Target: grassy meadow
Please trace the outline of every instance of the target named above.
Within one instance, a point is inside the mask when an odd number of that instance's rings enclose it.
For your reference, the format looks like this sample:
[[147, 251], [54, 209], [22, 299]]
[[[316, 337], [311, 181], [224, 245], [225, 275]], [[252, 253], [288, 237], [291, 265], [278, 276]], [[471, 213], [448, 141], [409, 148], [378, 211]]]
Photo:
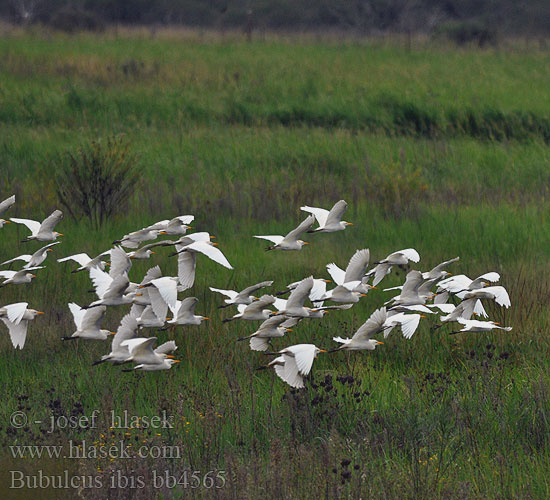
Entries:
[[[409, 50], [398, 45], [274, 38], [247, 44], [236, 40], [170, 36], [21, 34], [15, 32], [0, 39], [0, 200], [15, 192], [18, 201], [8, 215], [40, 220], [60, 206], [53, 179], [63, 156], [94, 140], [122, 134], [137, 158], [144, 178], [127, 207], [99, 230], [67, 215], [58, 228], [65, 235], [31, 285], [0, 288], [0, 305], [24, 300], [47, 313], [30, 324], [25, 349], [15, 352], [1, 324], [0, 483], [7, 492], [9, 470], [98, 476], [103, 488], [64, 489], [62, 498], [205, 498], [542, 499], [550, 497], [550, 363], [549, 359], [550, 237], [547, 220], [550, 212], [550, 52], [517, 48], [474, 50], [427, 45]], [[273, 292], [310, 274], [327, 278], [325, 264], [335, 262], [343, 268], [357, 248], [370, 248], [372, 262], [407, 246], [417, 248], [422, 258], [416, 267], [424, 271], [449, 258], [461, 256], [451, 271], [474, 277], [488, 271], [498, 271], [511, 296], [512, 309], [487, 306], [491, 319], [514, 327], [510, 333], [447, 335], [453, 326], [431, 331], [438, 318], [426, 319], [409, 342], [396, 331], [375, 352], [319, 354], [307, 390], [293, 391], [269, 371], [255, 371], [267, 358], [235, 340], [254, 331], [258, 323], [220, 322], [233, 311], [216, 309], [223, 300], [207, 286], [239, 289], [265, 279], [274, 279]], [[199, 327], [182, 327], [170, 332], [150, 332], [162, 340], [177, 339], [179, 365], [164, 373], [122, 373], [118, 367], [90, 364], [110, 349], [106, 342], [60, 341], [74, 330], [67, 302], [90, 303], [90, 279], [53, 259], [83, 251], [95, 256], [124, 234], [162, 219], [189, 213], [196, 215], [193, 229], [210, 231], [235, 269], [231, 272], [199, 256], [195, 286], [184, 295], [200, 298], [196, 313], [212, 318]], [[71, 459], [13, 459], [9, 445], [68, 445], [69, 440], [100, 444], [119, 443], [178, 447], [181, 458]], [[250, 237], [254, 234], [285, 234], [302, 219], [301, 204], [327, 207], [343, 197], [350, 204], [345, 218], [355, 224], [342, 233], [309, 235], [310, 246], [297, 253], [264, 252], [265, 243]], [[348, 311], [332, 312], [325, 319], [304, 321], [274, 347], [311, 341], [322, 348], [334, 348], [333, 335], [348, 336], [392, 294], [378, 289]], [[169, 473], [225, 471], [224, 488], [153, 488], [152, 469]], [[143, 416], [174, 415], [174, 429], [110, 429], [109, 411]], [[37, 243], [19, 243], [27, 231], [13, 224], [0, 229], [0, 261], [40, 248]], [[150, 261], [135, 262], [129, 278], [139, 282], [148, 268], [159, 263], [165, 275], [176, 274], [175, 260], [162, 247]], [[96, 428], [49, 429], [49, 417], [91, 415], [96, 408], [101, 413]], [[127, 477], [143, 476], [145, 487], [108, 488], [117, 471]], [[9, 424], [13, 411], [25, 411], [31, 424], [19, 430]], [[127, 308], [110, 309], [105, 324], [114, 331]], [[405, 277], [394, 273], [381, 284], [396, 287]], [[6, 498], [28, 498], [29, 490], [11, 489]], [[61, 498], [58, 490], [39, 490], [42, 498]]]

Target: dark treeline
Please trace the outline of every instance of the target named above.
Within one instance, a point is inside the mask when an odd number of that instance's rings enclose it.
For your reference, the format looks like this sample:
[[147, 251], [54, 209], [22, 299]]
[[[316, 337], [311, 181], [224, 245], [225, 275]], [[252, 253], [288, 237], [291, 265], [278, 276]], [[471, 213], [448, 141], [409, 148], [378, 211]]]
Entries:
[[63, 30], [89, 29], [100, 30], [111, 24], [168, 25], [179, 25], [221, 29], [242, 29], [246, 31], [269, 29], [282, 30], [341, 30], [360, 35], [375, 35], [385, 33], [413, 33], [444, 34], [458, 42], [476, 42], [481, 45], [493, 42], [498, 36], [521, 35], [545, 36], [550, 34], [550, 2], [546, 0], [155, 0], [0, 0], [0, 16], [9, 22], [26, 24], [41, 23]]

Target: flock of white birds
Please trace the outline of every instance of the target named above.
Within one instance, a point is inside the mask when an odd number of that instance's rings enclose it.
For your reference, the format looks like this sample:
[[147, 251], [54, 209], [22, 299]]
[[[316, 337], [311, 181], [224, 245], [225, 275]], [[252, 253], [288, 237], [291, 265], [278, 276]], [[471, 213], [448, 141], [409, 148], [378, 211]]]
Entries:
[[[257, 297], [253, 294], [263, 288], [272, 286], [273, 281], [263, 281], [239, 291], [209, 288], [226, 297], [222, 308], [235, 306], [238, 312], [222, 321], [262, 321], [255, 333], [237, 340], [248, 340], [250, 349], [276, 356], [264, 368], [272, 367], [277, 376], [294, 388], [302, 388], [317, 355], [323, 352], [372, 350], [382, 343], [375, 336], [387, 337], [394, 328], [399, 328], [406, 339], [411, 339], [425, 315], [440, 314], [441, 326], [455, 321], [461, 327], [454, 332], [487, 332], [495, 329], [512, 330], [493, 321], [472, 319], [472, 317], [488, 318], [482, 301], [493, 301], [500, 306], [510, 307], [510, 300], [505, 287], [492, 285], [500, 279], [497, 272], [489, 272], [473, 280], [464, 275], [453, 276], [446, 269], [459, 257], [443, 262], [426, 273], [409, 269], [411, 263], [419, 263], [420, 257], [416, 250], [409, 248], [392, 253], [369, 269], [370, 249], [357, 250], [343, 270], [332, 262], [325, 267], [332, 280], [310, 276], [289, 285], [284, 292]], [[101, 357], [94, 365], [106, 362], [113, 364], [135, 363], [133, 370], [147, 371], [166, 370], [179, 361], [173, 355], [177, 348], [174, 340], [157, 345], [157, 337], [145, 337], [140, 333], [149, 328], [165, 329], [188, 325], [199, 325], [208, 318], [194, 313], [199, 299], [190, 296], [178, 301], [178, 295], [194, 285], [197, 256], [202, 255], [229, 269], [233, 269], [208, 232], [187, 233], [195, 216], [186, 215], [159, 222], [123, 236], [112, 248], [93, 258], [83, 253], [60, 258], [58, 262], [74, 261], [78, 266], [72, 272], [88, 271], [98, 299], [85, 306], [68, 303], [77, 330], [62, 340], [82, 339], [105, 340], [112, 337], [110, 352]], [[384, 290], [399, 292], [369, 316], [351, 338], [333, 337], [340, 346], [328, 351], [311, 344], [292, 345], [275, 352], [268, 352], [272, 340], [283, 337], [304, 319], [321, 318], [329, 311], [349, 309], [392, 272], [395, 266], [407, 271], [404, 285]], [[33, 280], [61, 234], [53, 230], [64, 216], [59, 209], [41, 222], [20, 218], [0, 219], [0, 228], [9, 223], [23, 224], [32, 232], [24, 241], [50, 242], [33, 253], [18, 256], [0, 263], [3, 267], [20, 260], [25, 263], [20, 270], [0, 270], [1, 286], [28, 284]], [[305, 206], [300, 209], [311, 214], [301, 224], [286, 235], [254, 236], [274, 243], [267, 250], [300, 250], [309, 243], [299, 238], [304, 234], [340, 231], [353, 224], [342, 220], [348, 204], [341, 199], [329, 210]], [[14, 348], [24, 348], [29, 321], [44, 313], [28, 307], [28, 302], [0, 306], [0, 319], [7, 326]], [[177, 256], [178, 276], [163, 276], [159, 265], [151, 267], [139, 283], [130, 281], [129, 274], [134, 259], [150, 259], [158, 246], [172, 246], [176, 250], [169, 256]], [[130, 305], [130, 311], [122, 319], [116, 333], [101, 328], [107, 307]], [[15, 204], [15, 195], [0, 203], [0, 218]], [[163, 235], [179, 238], [158, 241], [140, 246]], [[334, 288], [326, 289], [333, 280]], [[169, 309], [173, 317], [167, 318]]]

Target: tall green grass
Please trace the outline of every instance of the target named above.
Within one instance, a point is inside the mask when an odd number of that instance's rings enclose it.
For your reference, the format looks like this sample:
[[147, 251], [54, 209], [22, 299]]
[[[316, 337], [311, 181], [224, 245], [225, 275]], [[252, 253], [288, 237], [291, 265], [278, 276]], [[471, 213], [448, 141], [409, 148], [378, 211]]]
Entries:
[[[41, 219], [59, 204], [50, 178], [60, 155], [90, 140], [124, 132], [144, 171], [144, 181], [128, 208], [98, 232], [67, 217], [59, 226], [65, 235], [32, 285], [1, 288], [0, 304], [24, 300], [48, 313], [31, 323], [25, 349], [14, 352], [2, 324], [0, 376], [0, 439], [5, 467], [72, 471], [107, 478], [117, 470], [151, 477], [151, 470], [226, 470], [228, 482], [223, 490], [143, 490], [147, 498], [367, 498], [545, 498], [549, 495], [548, 324], [550, 235], [545, 231], [548, 214], [548, 75], [545, 52], [452, 52], [437, 48], [415, 52], [389, 47], [278, 43], [228, 44], [81, 36], [19, 37], [0, 40], [0, 198], [16, 192], [18, 200], [10, 215]], [[325, 265], [332, 261], [343, 267], [356, 249], [370, 247], [373, 261], [412, 245], [423, 256], [417, 267], [426, 271], [444, 259], [461, 256], [452, 271], [474, 277], [491, 270], [498, 271], [512, 298], [511, 310], [488, 306], [491, 318], [514, 327], [510, 333], [448, 335], [448, 327], [432, 331], [436, 317], [425, 320], [410, 342], [395, 332], [375, 352], [319, 355], [307, 391], [292, 391], [271, 373], [254, 370], [267, 360], [235, 339], [252, 332], [257, 324], [220, 322], [233, 311], [216, 309], [223, 301], [207, 287], [240, 288], [264, 279], [274, 279], [273, 292], [309, 274], [326, 277]], [[125, 233], [165, 217], [195, 213], [194, 229], [212, 232], [235, 269], [231, 272], [199, 256], [196, 285], [187, 294], [199, 297], [198, 313], [213, 318], [199, 327], [154, 333], [160, 340], [177, 339], [180, 364], [168, 372], [137, 374], [91, 363], [109, 350], [106, 342], [61, 342], [73, 329], [67, 302], [87, 303], [93, 300], [87, 275], [71, 275], [72, 264], [58, 264], [53, 259], [81, 251], [96, 255]], [[104, 442], [143, 442], [181, 446], [182, 460], [145, 460], [30, 461], [9, 459], [9, 444], [66, 444], [68, 439]], [[346, 219], [356, 224], [342, 233], [310, 235], [311, 246], [292, 254], [268, 252], [254, 234], [284, 234], [301, 220], [300, 204], [328, 206], [342, 197], [350, 203]], [[292, 334], [274, 342], [275, 349], [305, 341], [332, 348], [334, 335], [349, 335], [392, 294], [376, 289], [352, 309], [301, 323]], [[54, 415], [89, 415], [97, 407], [102, 415], [98, 428], [48, 431], [45, 424], [32, 425], [28, 431], [10, 428], [9, 415], [20, 407], [33, 422]], [[177, 419], [174, 431], [110, 430], [107, 417], [110, 410], [153, 416], [165, 410]], [[27, 230], [9, 224], [0, 230], [1, 261], [39, 246], [20, 243]], [[130, 278], [138, 282], [149, 267], [158, 263], [166, 275], [176, 274], [176, 261], [163, 249], [150, 261], [133, 263]], [[136, 491], [83, 491], [86, 498], [135, 498]], [[111, 308], [104, 324], [114, 330], [126, 308]], [[393, 274], [382, 284], [399, 285], [405, 276]]]

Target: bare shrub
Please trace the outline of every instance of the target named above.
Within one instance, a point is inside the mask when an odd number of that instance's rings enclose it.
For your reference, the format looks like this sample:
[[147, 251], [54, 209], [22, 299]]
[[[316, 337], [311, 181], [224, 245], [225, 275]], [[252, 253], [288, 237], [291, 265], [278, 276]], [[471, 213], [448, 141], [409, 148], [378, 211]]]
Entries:
[[88, 218], [93, 227], [98, 228], [109, 218], [123, 211], [142, 175], [137, 163], [137, 157], [129, 149], [129, 144], [121, 135], [101, 140], [94, 141], [79, 148], [75, 152], [67, 151], [61, 160], [61, 164], [56, 170], [56, 191], [60, 201], [72, 217], [77, 221], [84, 217]]

